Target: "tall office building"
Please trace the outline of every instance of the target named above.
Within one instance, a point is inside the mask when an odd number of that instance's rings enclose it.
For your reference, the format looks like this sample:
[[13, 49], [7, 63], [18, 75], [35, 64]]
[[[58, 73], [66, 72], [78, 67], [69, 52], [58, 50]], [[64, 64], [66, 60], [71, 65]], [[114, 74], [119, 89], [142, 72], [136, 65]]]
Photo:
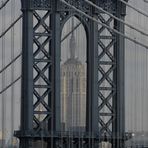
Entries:
[[[63, 130], [66, 131], [83, 131], [85, 130], [86, 120], [86, 66], [84, 62], [84, 64], [77, 58], [76, 57], [76, 49], [77, 47], [74, 33], [73, 31], [70, 39], [69, 48], [70, 57], [61, 65], [61, 121], [63, 126]], [[72, 30], [74, 27], [74, 21], [72, 18]]]
[[111, 143], [107, 142], [103, 142], [105, 141], [101, 142], [99, 145], [99, 148], [111, 148], [112, 147]]

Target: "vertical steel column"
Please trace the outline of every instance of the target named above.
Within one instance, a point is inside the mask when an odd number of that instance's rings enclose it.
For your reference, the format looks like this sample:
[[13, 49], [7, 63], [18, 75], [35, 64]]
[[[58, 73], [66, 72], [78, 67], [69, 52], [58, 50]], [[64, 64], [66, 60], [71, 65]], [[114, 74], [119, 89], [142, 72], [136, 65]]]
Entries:
[[[24, 133], [25, 134], [31, 134], [33, 127], [32, 120], [33, 122], [33, 98], [33, 69], [32, 71], [33, 65], [33, 18], [33, 12], [30, 8], [31, 4], [30, 2], [32, 1], [22, 1], [23, 20], [23, 43], [22, 48], [23, 46], [22, 53], [22, 87], [22, 91], [21, 110], [21, 129]], [[23, 148], [29, 148], [31, 147], [30, 140], [25, 137], [21, 139], [20, 140], [20, 147]]]
[[[89, 147], [94, 147], [95, 142], [94, 140], [99, 131], [98, 122], [99, 118], [98, 117], [98, 82], [97, 84], [98, 78], [98, 72], [97, 68], [98, 58], [98, 52], [97, 48], [98, 44], [97, 45], [98, 36], [98, 32], [97, 34], [98, 27], [97, 23], [91, 20], [90, 21], [88, 26], [89, 34], [88, 32], [88, 37], [87, 58], [88, 70], [87, 75], [88, 73], [87, 80], [87, 110], [86, 108], [87, 116], [87, 120], [86, 125], [87, 131], [89, 134]], [[90, 15], [91, 15], [95, 18], [97, 18], [97, 16], [95, 10], [96, 9], [91, 8], [92, 11]]]
[[[50, 44], [51, 53], [53, 60], [54, 68], [53, 66], [52, 72], [49, 73], [51, 74], [50, 76], [52, 83], [52, 87], [51, 85], [53, 92], [53, 101], [52, 101], [48, 104], [51, 104], [53, 111], [53, 119], [50, 126], [51, 136], [49, 140], [48, 141], [48, 146], [46, 147], [57, 148], [56, 143], [58, 143], [58, 140], [53, 136], [60, 132], [61, 128], [60, 121], [60, 85], [60, 52], [61, 38], [60, 21], [60, 15], [58, 11], [57, 10], [57, 6], [59, 2], [58, 0], [54, 0], [56, 1], [52, 1], [52, 11], [50, 21], [50, 25], [52, 32], [52, 37], [51, 46]], [[49, 99], [50, 101], [50, 98]]]
[[[116, 34], [110, 30], [102, 26], [100, 26], [98, 30], [98, 34], [99, 60], [98, 68], [99, 78], [99, 119], [100, 137], [101, 141], [108, 141], [112, 143], [112, 147], [115, 148], [123, 148], [124, 138], [125, 122], [124, 107], [125, 109], [124, 102], [124, 38], [119, 35]], [[119, 18], [124, 19], [125, 13], [125, 4], [124, 6], [121, 2], [114, 0], [100, 0], [99, 5], [104, 9], [115, 15]], [[109, 16], [107, 16], [103, 13], [99, 12], [98, 15], [98, 20], [107, 25], [118, 30], [123, 33], [124, 33], [124, 25]]]
[[50, 1], [52, 0], [22, 0], [23, 22], [23, 31], [22, 70], [22, 89], [21, 112], [21, 126], [20, 131], [16, 131], [15, 134], [20, 140], [20, 148], [29, 148], [38, 140], [44, 142], [46, 146], [47, 142], [50, 147], [55, 145], [55, 133], [60, 130], [60, 95], [59, 91], [60, 85], [60, 77], [58, 77], [59, 71], [60, 61], [60, 18], [56, 8], [58, 0]]
[[[97, 94], [98, 86], [97, 88], [98, 84], [97, 82], [98, 78], [98, 74], [97, 76], [98, 72], [97, 67], [98, 59], [97, 42], [97, 34], [98, 36], [97, 29], [97, 23], [91, 21], [90, 26], [89, 43], [90, 45], [88, 53], [89, 59], [88, 57], [88, 62], [89, 72], [88, 70], [89, 76], [88, 81], [90, 81], [90, 85], [87, 85], [90, 87], [90, 91], [91, 95], [89, 98], [90, 103], [91, 105], [91, 109], [88, 111], [91, 112], [91, 130], [93, 134], [97, 134], [98, 132], [98, 123], [97, 125], [98, 118], [97, 114], [98, 108], [98, 98]], [[95, 13], [95, 10], [93, 13], [93, 17], [97, 17]]]
[[[125, 46], [124, 37], [120, 36], [121, 35], [116, 35], [115, 51], [114, 55], [115, 54], [117, 58], [117, 65], [115, 77], [114, 81], [116, 82], [117, 87], [116, 98], [114, 98], [114, 102], [113, 102], [115, 106], [116, 112], [116, 117], [114, 122], [113, 123], [113, 137], [116, 137], [115, 141], [113, 143], [113, 147], [118, 148], [122, 148], [124, 147], [125, 133], [125, 102], [124, 79], [124, 62], [125, 56], [124, 58], [125, 52]], [[121, 19], [124, 20], [126, 11], [126, 6], [119, 1], [117, 1], [116, 6], [116, 16]], [[118, 21], [115, 21], [115, 30], [116, 28], [119, 32], [124, 33], [124, 24]]]
[[[94, 135], [94, 140], [99, 134], [99, 128], [98, 124], [99, 118], [98, 113], [99, 115], [98, 108], [98, 76], [98, 61], [99, 63], [98, 54], [98, 24], [95, 22], [91, 20], [90, 21], [90, 32], [89, 36], [90, 40], [90, 45], [89, 50], [91, 58], [89, 59], [91, 63], [89, 63], [89, 67], [91, 67], [92, 68], [90, 72], [88, 73], [91, 73], [89, 78], [91, 82], [91, 91], [92, 95], [89, 99], [92, 103], [92, 110], [90, 110], [92, 113], [92, 131]], [[96, 19], [98, 18], [98, 11], [93, 7], [89, 9], [93, 10], [92, 11], [92, 17]], [[97, 0], [90, 0], [94, 3], [98, 5], [99, 1]], [[96, 142], [95, 143], [96, 145]]]
[[55, 2], [53, 6], [54, 8], [52, 16], [52, 25], [51, 29], [53, 30], [53, 41], [54, 57], [54, 61], [55, 65], [54, 74], [55, 79], [54, 82], [54, 91], [55, 105], [56, 103], [54, 110], [55, 114], [55, 118], [53, 119], [55, 119], [54, 124], [55, 122], [55, 130], [59, 132], [61, 130], [60, 121], [60, 114], [61, 116], [60, 109], [60, 76], [59, 78], [60, 71], [61, 49], [61, 36], [60, 19], [60, 14], [57, 8], [59, 4], [59, 0], [55, 0]]

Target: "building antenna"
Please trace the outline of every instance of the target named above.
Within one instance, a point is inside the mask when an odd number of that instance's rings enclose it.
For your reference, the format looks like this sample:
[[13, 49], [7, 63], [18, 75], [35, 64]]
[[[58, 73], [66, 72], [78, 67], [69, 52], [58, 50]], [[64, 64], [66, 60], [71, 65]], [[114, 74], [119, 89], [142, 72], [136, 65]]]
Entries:
[[71, 28], [72, 32], [70, 40], [70, 46], [69, 44], [70, 52], [70, 59], [75, 59], [76, 45], [75, 37], [74, 34], [74, 30], [73, 32], [74, 28], [74, 17], [72, 17], [72, 24]]

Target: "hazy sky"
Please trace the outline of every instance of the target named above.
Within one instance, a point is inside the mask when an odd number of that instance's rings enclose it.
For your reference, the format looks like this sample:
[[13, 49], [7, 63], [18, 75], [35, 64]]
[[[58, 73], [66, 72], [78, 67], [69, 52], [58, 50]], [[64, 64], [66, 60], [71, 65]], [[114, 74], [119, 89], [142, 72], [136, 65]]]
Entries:
[[[125, 110], [126, 114], [126, 130], [140, 130], [148, 131], [148, 118], [147, 114], [148, 110], [147, 108], [148, 102], [147, 85], [148, 79], [147, 75], [148, 69], [147, 71], [148, 59], [148, 51], [142, 47], [131, 42], [126, 40], [125, 61], [125, 96], [126, 106]], [[6, 102], [6, 128], [7, 130], [6, 137], [9, 137], [10, 133], [11, 117], [11, 110], [10, 112], [12, 97], [14, 103], [15, 109], [14, 113], [15, 119], [14, 121], [15, 129], [19, 128], [19, 118], [20, 111], [19, 113], [20, 103], [20, 81], [13, 86], [15, 97], [13, 99], [11, 90], [10, 88], [4, 95]], [[17, 18], [21, 12], [20, 9], [20, 0], [15, 0], [15, 6], [13, 0], [12, 13], [11, 10], [11, 3], [10, 1], [5, 9], [5, 12], [0, 10], [0, 35], [2, 32], [2, 30], [5, 30], [13, 20], [11, 20], [11, 15]], [[137, 13], [131, 9], [127, 8], [127, 12], [126, 21], [136, 27], [148, 33], [148, 29], [147, 25], [148, 23], [148, 19], [140, 14]], [[0, 38], [0, 70], [2, 67], [2, 42], [5, 46], [4, 48], [5, 53], [3, 58], [5, 58], [5, 65], [11, 61], [11, 49], [10, 47], [12, 39], [11, 38], [11, 33], [13, 34], [11, 31], [6, 34], [5, 38]], [[14, 28], [14, 57], [16, 57], [21, 51], [21, 22], [20, 20]], [[125, 31], [127, 35], [137, 39], [143, 43], [148, 45], [148, 38], [141, 35], [130, 29], [126, 27]], [[148, 14], [148, 4], [144, 3], [143, 0], [130, 0], [129, 3], [138, 8], [144, 11]], [[20, 59], [14, 64], [15, 70], [14, 75], [15, 79], [21, 74], [21, 70], [20, 66], [22, 61]], [[5, 84], [3, 88], [9, 84], [12, 80], [10, 74], [11, 76], [11, 68], [8, 68], [5, 73]], [[4, 26], [2, 26], [2, 15], [5, 16], [5, 22]], [[79, 41], [79, 46], [81, 47], [82, 38], [77, 38]], [[3, 95], [0, 95], [0, 108], [2, 108], [2, 104], [1, 100]], [[0, 74], [0, 84], [2, 83], [2, 74]], [[79, 53], [79, 57], [82, 58], [82, 53]], [[0, 91], [2, 89], [2, 85], [0, 85]], [[0, 122], [2, 116], [0, 112]], [[0, 130], [1, 128], [1, 121], [0, 123]], [[67, 45], [61, 45], [64, 46], [69, 46]], [[1, 5], [2, 0], [0, 0]], [[80, 29], [79, 32], [80, 34]], [[68, 55], [63, 55], [66, 56]]]
[[[148, 103], [148, 95], [147, 91], [148, 89], [147, 85], [148, 79], [147, 75], [148, 69], [148, 51], [142, 47], [126, 40], [125, 65], [125, 90], [126, 110], [126, 128], [130, 130], [148, 131], [148, 123], [147, 125], [148, 119], [147, 113], [148, 111], [147, 107]], [[145, 17], [130, 9], [127, 9], [127, 12], [126, 21], [131, 24], [137, 28], [141, 29], [144, 32], [148, 33], [148, 28], [147, 26], [148, 22], [148, 18]], [[147, 45], [148, 45], [148, 37], [145, 37], [126, 27], [126, 35], [128, 35], [134, 38]], [[148, 15], [148, 3], [144, 3], [143, 0], [132, 0], [128, 1], [134, 6], [139, 9], [146, 12]]]

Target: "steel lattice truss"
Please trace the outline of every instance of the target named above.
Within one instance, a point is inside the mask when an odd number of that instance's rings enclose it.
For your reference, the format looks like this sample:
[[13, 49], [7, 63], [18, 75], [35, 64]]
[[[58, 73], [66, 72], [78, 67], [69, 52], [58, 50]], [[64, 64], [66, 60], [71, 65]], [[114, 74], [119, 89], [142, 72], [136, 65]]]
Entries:
[[38, 134], [41, 130], [41, 128], [46, 127], [46, 131], [48, 128], [47, 129], [47, 124], [50, 120], [51, 123], [51, 119], [53, 115], [52, 110], [51, 103], [50, 105], [51, 100], [52, 84], [53, 83], [51, 79], [50, 80], [51, 75], [51, 71], [53, 64], [53, 60], [49, 49], [51, 41], [52, 34], [51, 31], [49, 24], [50, 16], [50, 12], [48, 11], [35, 11], [33, 12], [34, 18], [34, 24], [33, 29], [34, 37], [33, 50], [34, 63], [33, 67], [34, 73], [34, 92], [33, 90], [34, 98], [34, 106], [33, 104], [34, 112], [34, 126], [36, 134]]
[[[116, 85], [114, 81], [114, 71], [117, 67], [116, 68], [116, 63], [117, 61], [114, 52], [114, 45], [116, 41], [116, 38], [114, 33], [102, 26], [101, 25], [98, 31], [99, 36], [98, 39], [98, 47], [99, 57], [98, 55], [99, 60], [98, 69], [99, 73], [98, 77], [99, 79], [98, 83], [99, 93], [99, 115], [100, 135], [102, 136], [105, 134], [109, 136], [112, 136], [112, 125], [113, 121], [116, 117], [116, 111], [114, 107], [113, 106], [113, 99], [115, 98], [116, 92]], [[101, 13], [98, 16], [98, 17], [101, 22], [113, 27], [114, 21], [114, 19], [108, 16], [106, 20]]]

